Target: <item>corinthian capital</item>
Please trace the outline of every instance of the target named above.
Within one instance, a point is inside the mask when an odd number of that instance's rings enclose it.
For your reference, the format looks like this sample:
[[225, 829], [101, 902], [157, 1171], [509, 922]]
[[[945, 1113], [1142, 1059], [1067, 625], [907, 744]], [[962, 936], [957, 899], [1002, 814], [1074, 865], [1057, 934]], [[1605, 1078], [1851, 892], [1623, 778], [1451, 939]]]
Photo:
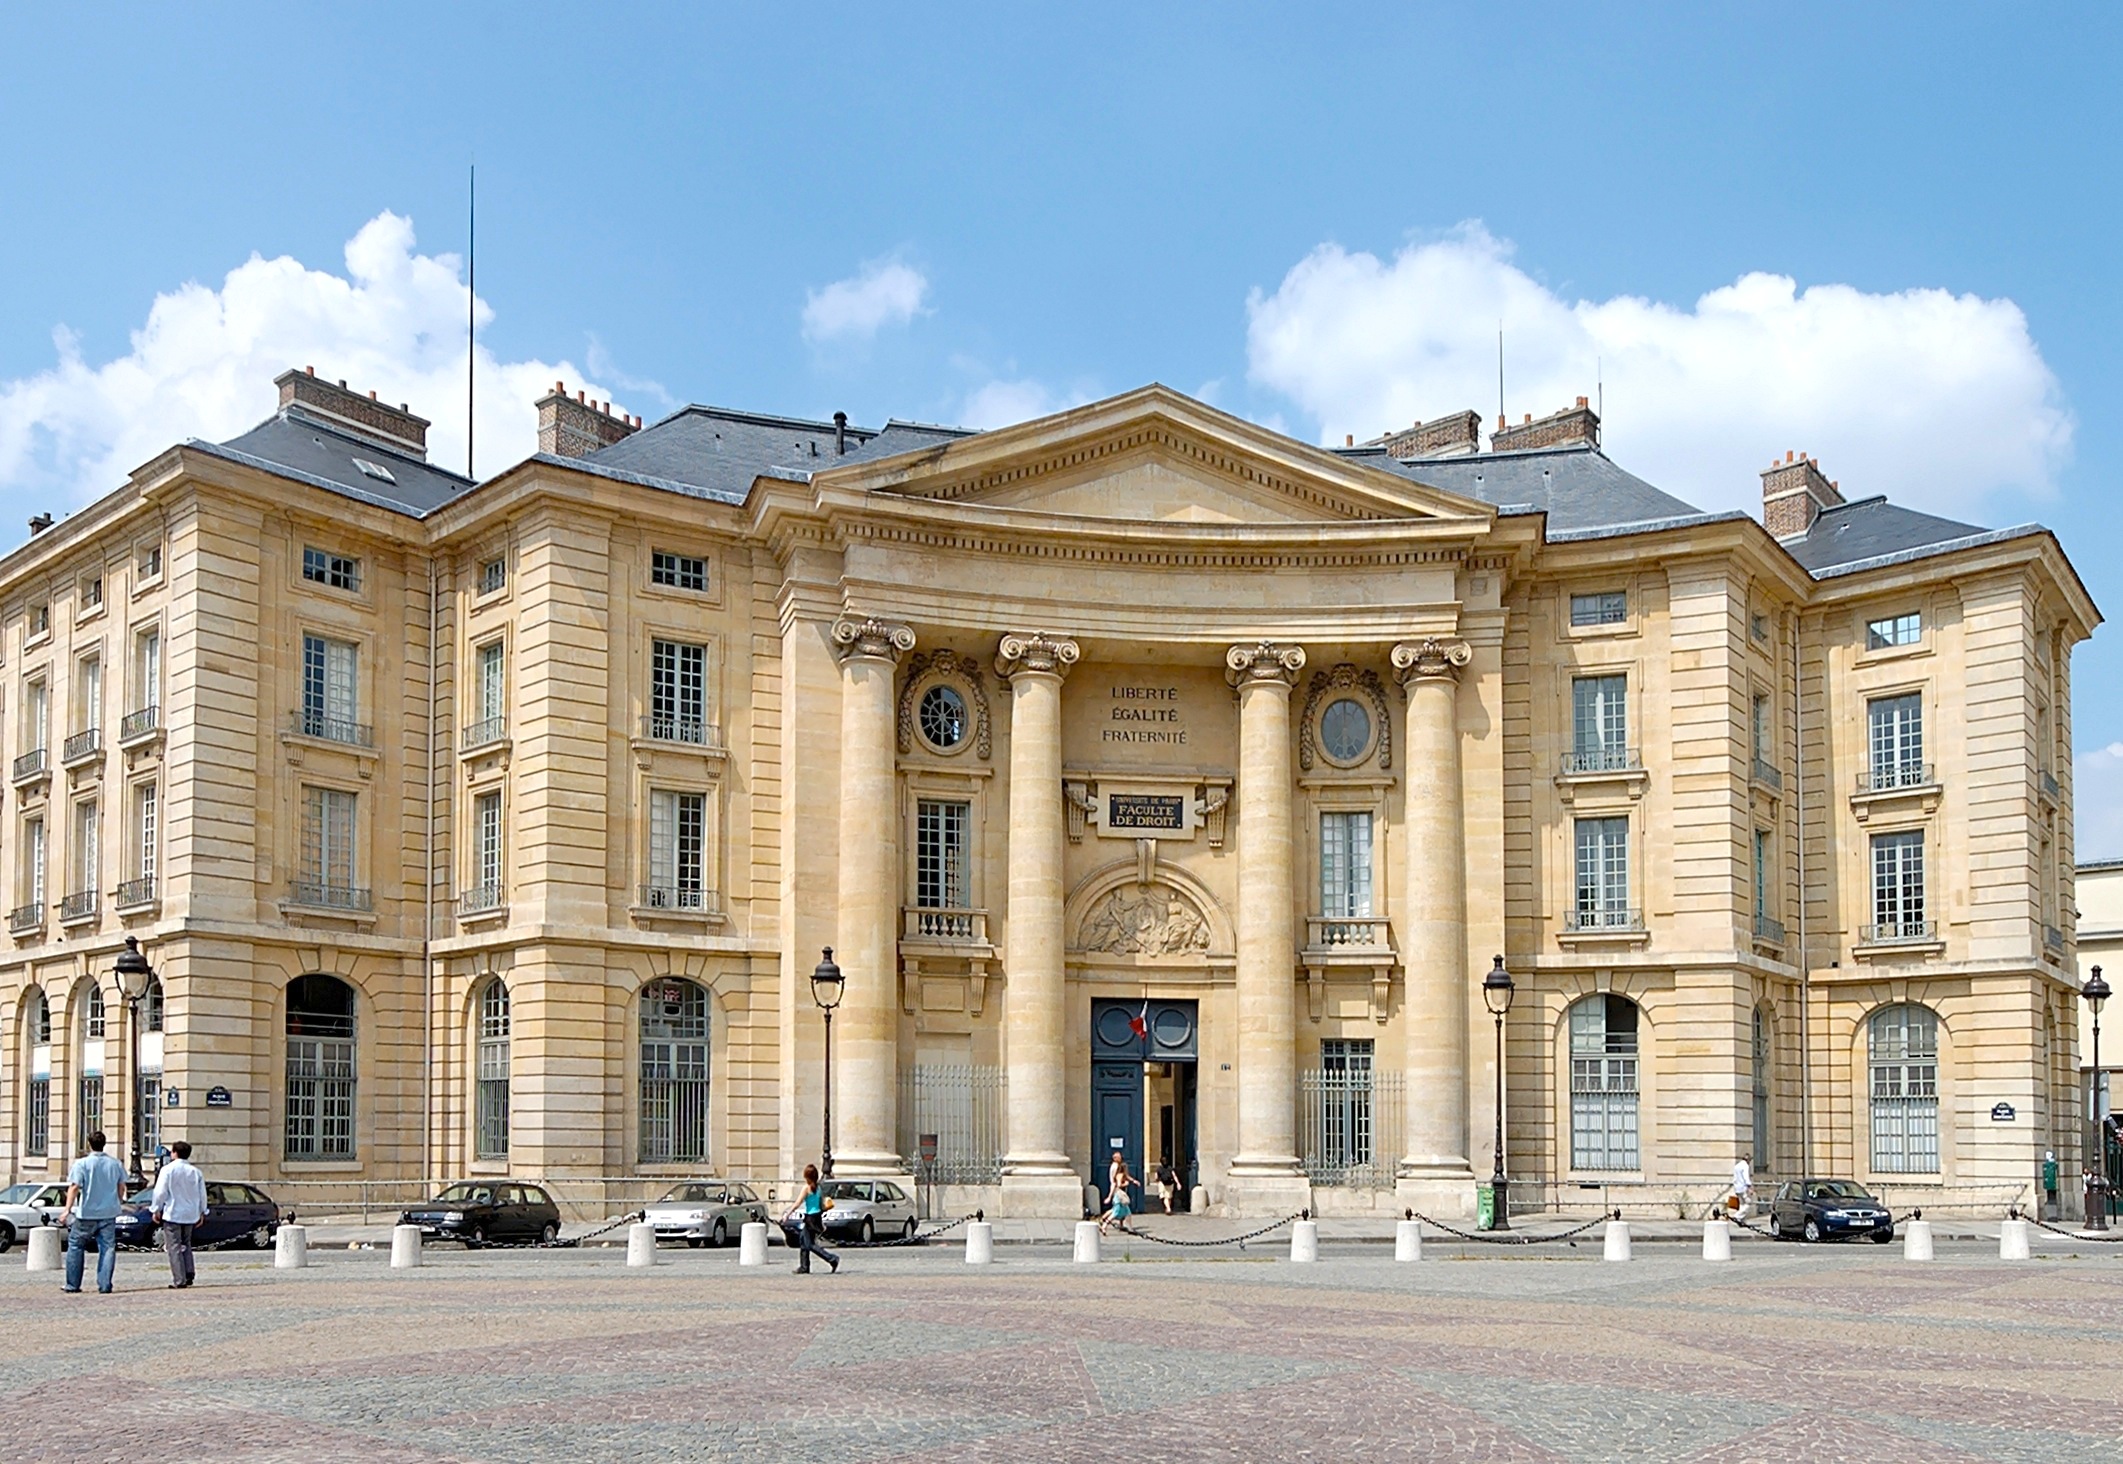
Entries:
[[1227, 680], [1234, 688], [1242, 690], [1248, 685], [1264, 683], [1279, 683], [1286, 687], [1292, 686], [1307, 660], [1305, 650], [1294, 645], [1263, 640], [1257, 643], [1234, 645], [1226, 652]]
[[913, 629], [903, 624], [872, 618], [850, 617], [838, 619], [832, 627], [831, 635], [842, 659], [869, 658], [883, 659], [896, 663], [903, 654], [915, 647], [916, 639]]
[[1006, 679], [1021, 672], [1044, 673], [1062, 677], [1080, 658], [1080, 648], [1073, 639], [1039, 632], [1005, 634], [1000, 640], [995, 666], [997, 675]]
[[1446, 679], [1457, 681], [1461, 672], [1472, 660], [1472, 648], [1465, 642], [1456, 638], [1427, 638], [1420, 640], [1397, 643], [1390, 652], [1390, 660], [1400, 684], [1422, 679]]

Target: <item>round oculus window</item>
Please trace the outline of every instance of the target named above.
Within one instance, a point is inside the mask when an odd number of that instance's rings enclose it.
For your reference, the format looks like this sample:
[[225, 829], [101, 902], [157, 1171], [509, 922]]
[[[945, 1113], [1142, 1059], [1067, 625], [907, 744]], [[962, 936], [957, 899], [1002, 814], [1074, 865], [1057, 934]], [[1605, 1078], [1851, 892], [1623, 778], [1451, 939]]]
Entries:
[[1321, 717], [1320, 730], [1322, 748], [1330, 759], [1338, 763], [1353, 763], [1361, 759], [1370, 747], [1372, 739], [1372, 718], [1368, 710], [1356, 699], [1344, 697], [1331, 702]]
[[967, 709], [964, 699], [956, 689], [947, 685], [936, 685], [925, 692], [919, 704], [919, 725], [923, 738], [935, 748], [946, 751], [955, 750], [964, 742], [967, 734]]

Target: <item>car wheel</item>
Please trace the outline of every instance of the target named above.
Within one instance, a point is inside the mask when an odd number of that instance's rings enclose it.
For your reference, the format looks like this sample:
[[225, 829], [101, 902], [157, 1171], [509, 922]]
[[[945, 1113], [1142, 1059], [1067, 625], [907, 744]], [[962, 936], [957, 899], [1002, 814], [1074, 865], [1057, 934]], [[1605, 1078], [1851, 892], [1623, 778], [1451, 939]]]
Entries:
[[702, 1248], [706, 1243], [704, 1238], [696, 1236], [690, 1236], [686, 1238], [687, 1248], [697, 1249]]
[[1803, 1233], [1804, 1239], [1810, 1243], [1817, 1243], [1822, 1240], [1823, 1235], [1819, 1221], [1810, 1216], [1804, 1222]]
[[917, 1223], [913, 1218], [909, 1218], [905, 1223], [902, 1234], [905, 1240], [911, 1241], [917, 1233]]
[[555, 1222], [549, 1221], [542, 1227], [540, 1234], [540, 1244], [549, 1247], [555, 1245], [559, 1237], [560, 1226]]
[[860, 1234], [861, 1241], [866, 1244], [873, 1243], [875, 1238], [874, 1220], [866, 1215], [862, 1223]]
[[712, 1243], [718, 1249], [727, 1246], [727, 1235], [726, 1224], [723, 1219], [718, 1218], [713, 1227]]
[[262, 1250], [268, 1248], [271, 1244], [271, 1238], [270, 1227], [264, 1224], [260, 1224], [251, 1231], [247, 1237], [246, 1244], [254, 1250]]
[[482, 1247], [486, 1240], [486, 1232], [484, 1226], [476, 1226], [466, 1235], [464, 1243], [467, 1249], [474, 1249]]
[[1875, 1244], [1887, 1244], [1893, 1241], [1894, 1233], [1891, 1228], [1886, 1230], [1876, 1230], [1872, 1237]]
[[16, 1240], [16, 1232], [11, 1224], [4, 1222], [0, 1222], [0, 1253], [4, 1253], [10, 1249]]

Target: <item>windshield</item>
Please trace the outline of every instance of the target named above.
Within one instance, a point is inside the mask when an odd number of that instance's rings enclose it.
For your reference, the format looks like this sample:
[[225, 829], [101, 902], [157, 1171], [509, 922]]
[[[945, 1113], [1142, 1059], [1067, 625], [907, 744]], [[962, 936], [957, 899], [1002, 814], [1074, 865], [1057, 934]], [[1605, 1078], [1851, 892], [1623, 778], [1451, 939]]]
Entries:
[[860, 1197], [855, 1183], [848, 1181], [826, 1181], [820, 1187], [820, 1192], [823, 1197], [839, 1200], [855, 1199]]
[[454, 1204], [491, 1204], [493, 1193], [490, 1186], [459, 1183], [448, 1187], [438, 1195], [435, 1203]]
[[1813, 1182], [1809, 1187], [1809, 1197], [1819, 1199], [1872, 1200], [1872, 1196], [1863, 1186], [1853, 1181], [1841, 1180], [1827, 1180]]
[[35, 1183], [19, 1183], [0, 1190], [0, 1203], [15, 1204], [28, 1204], [37, 1193], [41, 1186]]
[[695, 1182], [676, 1185], [664, 1195], [659, 1203], [707, 1203], [719, 1200], [719, 1191], [715, 1187]]

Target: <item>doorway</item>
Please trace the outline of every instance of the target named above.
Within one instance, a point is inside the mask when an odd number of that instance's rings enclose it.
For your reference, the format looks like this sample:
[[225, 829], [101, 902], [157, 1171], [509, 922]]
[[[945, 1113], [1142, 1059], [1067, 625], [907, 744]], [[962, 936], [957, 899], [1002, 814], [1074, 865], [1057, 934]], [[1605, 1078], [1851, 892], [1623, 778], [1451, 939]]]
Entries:
[[1111, 1155], [1120, 1153], [1138, 1182], [1130, 1193], [1137, 1213], [1156, 1202], [1155, 1165], [1170, 1161], [1178, 1181], [1175, 1209], [1183, 1209], [1198, 1178], [1197, 1117], [1197, 1004], [1192, 1001], [1099, 1000], [1092, 1004], [1092, 1172], [1087, 1176], [1103, 1200]]

